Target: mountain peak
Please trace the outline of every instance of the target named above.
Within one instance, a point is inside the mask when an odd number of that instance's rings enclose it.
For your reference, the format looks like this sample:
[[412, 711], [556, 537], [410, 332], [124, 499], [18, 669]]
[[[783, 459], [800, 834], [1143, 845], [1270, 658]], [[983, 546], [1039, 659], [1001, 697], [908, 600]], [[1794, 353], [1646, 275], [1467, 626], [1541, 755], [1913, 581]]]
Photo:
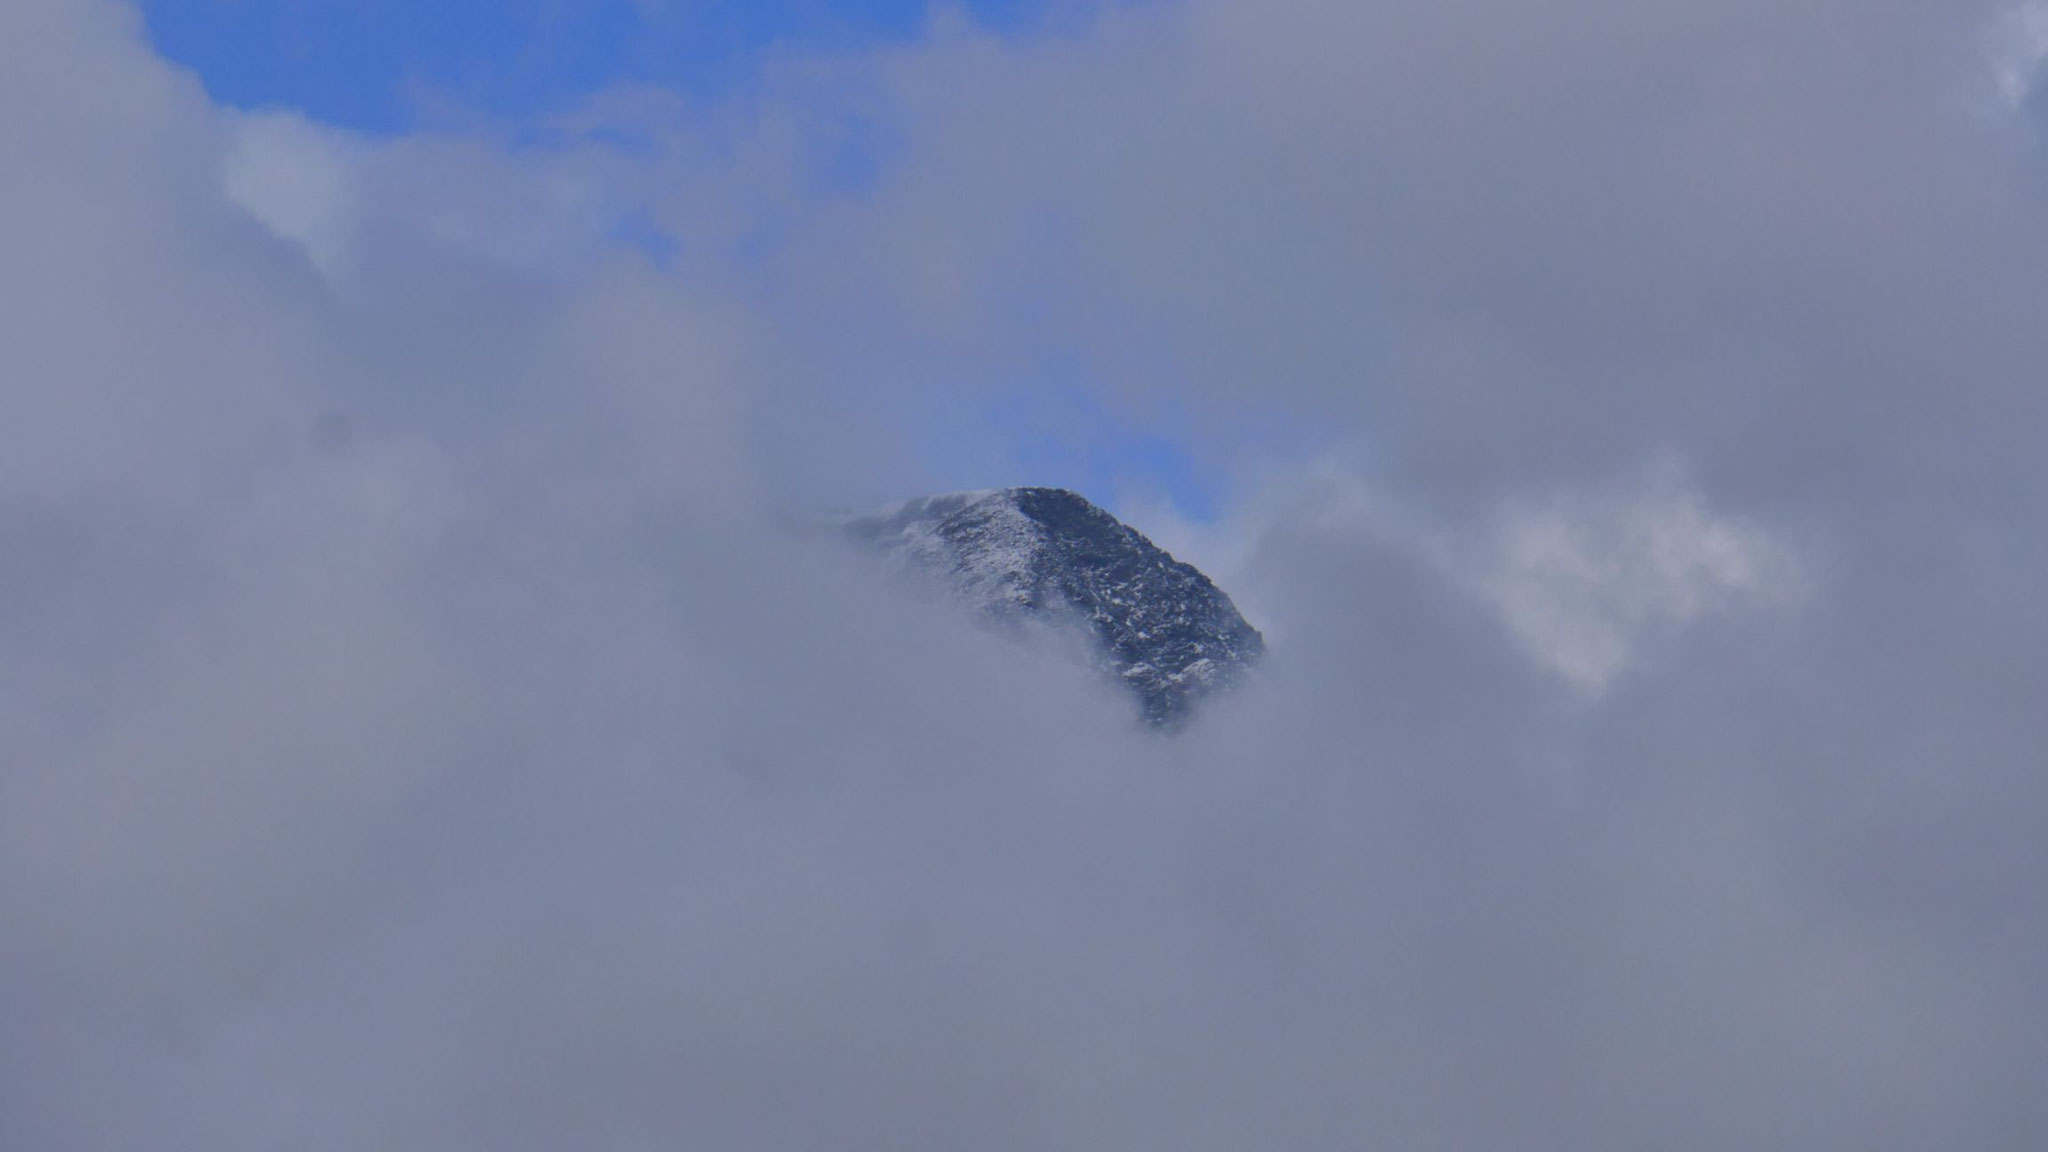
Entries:
[[1040, 619], [1086, 631], [1100, 667], [1135, 692], [1148, 722], [1166, 727], [1184, 720], [1197, 699], [1232, 685], [1264, 651], [1263, 638], [1238, 612], [1226, 594], [1194, 566], [1178, 561], [1143, 535], [1077, 493], [1061, 488], [1016, 487], [932, 495], [843, 520], [846, 533], [908, 568], [948, 585], [970, 604], [996, 620]]

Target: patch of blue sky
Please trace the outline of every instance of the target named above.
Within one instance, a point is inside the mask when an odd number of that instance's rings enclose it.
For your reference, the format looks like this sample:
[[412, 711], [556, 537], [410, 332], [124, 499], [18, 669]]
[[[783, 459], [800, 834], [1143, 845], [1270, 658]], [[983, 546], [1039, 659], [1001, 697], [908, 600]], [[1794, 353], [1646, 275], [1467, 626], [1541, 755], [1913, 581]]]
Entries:
[[647, 212], [635, 210], [617, 217], [606, 231], [606, 237], [611, 242], [637, 251], [657, 267], [670, 268], [683, 249], [676, 237], [659, 227]]
[[[768, 51], [780, 47], [830, 51], [913, 39], [932, 15], [925, 0], [209, 0], [141, 0], [152, 39], [164, 56], [196, 71], [217, 101], [242, 108], [289, 107], [328, 124], [374, 133], [404, 132], [447, 105], [509, 121], [546, 114], [615, 84], [651, 84], [710, 98], [745, 89]], [[1049, 0], [957, 0], [952, 5], [986, 28], [1025, 29], [1049, 7]]]
[[1183, 517], [1202, 523], [1214, 522], [1225, 498], [1218, 470], [1199, 459], [1187, 434], [1185, 414], [1155, 398], [1144, 410], [1128, 404], [1106, 405], [1102, 392], [1070, 376], [1066, 379], [1041, 379], [1006, 393], [986, 406], [981, 417], [991, 440], [999, 442], [1019, 482], [1072, 489], [1112, 509], [1127, 497], [1168, 501]]

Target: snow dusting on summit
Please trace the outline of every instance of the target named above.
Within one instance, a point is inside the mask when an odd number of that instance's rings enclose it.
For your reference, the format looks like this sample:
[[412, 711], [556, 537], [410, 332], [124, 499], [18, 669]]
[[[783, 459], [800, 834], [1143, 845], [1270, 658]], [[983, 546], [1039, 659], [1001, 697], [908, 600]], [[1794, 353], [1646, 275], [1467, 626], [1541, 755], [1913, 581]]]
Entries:
[[873, 548], [902, 570], [939, 581], [995, 621], [1038, 620], [1080, 628], [1088, 634], [1100, 666], [1136, 693], [1149, 722], [1165, 726], [1184, 720], [1196, 699], [1229, 686], [1263, 653], [1264, 643], [1223, 592], [1195, 567], [1178, 561], [1130, 527], [1075, 493], [1053, 488], [1012, 488], [952, 493], [914, 499], [897, 506], [848, 516], [840, 524], [849, 536]]

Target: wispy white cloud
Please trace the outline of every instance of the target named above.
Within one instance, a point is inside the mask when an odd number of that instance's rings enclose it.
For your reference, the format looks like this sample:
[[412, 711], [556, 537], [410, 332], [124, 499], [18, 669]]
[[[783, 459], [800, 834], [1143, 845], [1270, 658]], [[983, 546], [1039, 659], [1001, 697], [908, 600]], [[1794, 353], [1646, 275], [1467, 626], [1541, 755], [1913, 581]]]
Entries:
[[2026, 0], [2006, 11], [1997, 22], [1991, 50], [1993, 79], [2000, 97], [2009, 109], [2022, 107], [2031, 96], [2039, 80], [2043, 65], [2048, 62], [2048, 6], [2033, 0]]
[[1529, 654], [1590, 698], [1600, 696], [1640, 658], [1644, 648], [1720, 612], [1790, 606], [1806, 580], [1795, 552], [1760, 528], [1712, 510], [1673, 466], [1641, 479], [1596, 490], [1555, 493], [1540, 499], [1517, 498], [1499, 512], [1480, 546], [1460, 558], [1464, 576], [1495, 609]]
[[367, 149], [348, 134], [320, 126], [290, 111], [273, 111], [235, 117], [231, 143], [222, 175], [226, 195], [280, 239], [298, 246], [324, 275], [339, 275], [359, 221], [359, 174]]
[[1679, 463], [1669, 460], [1597, 482], [1503, 496], [1483, 510], [1454, 514], [1417, 504], [1383, 481], [1370, 481], [1335, 452], [1306, 467], [1270, 475], [1219, 525], [1201, 526], [1181, 522], [1164, 509], [1139, 508], [1140, 518], [1159, 524], [1159, 537], [1250, 583], [1256, 596], [1259, 557], [1275, 527], [1306, 516], [1319, 530], [1371, 540], [1485, 610], [1529, 661], [1594, 703], [1631, 671], [1663, 655], [1688, 629], [1727, 617], [1798, 610], [1816, 583], [1813, 559], [1778, 533], [1711, 505]]

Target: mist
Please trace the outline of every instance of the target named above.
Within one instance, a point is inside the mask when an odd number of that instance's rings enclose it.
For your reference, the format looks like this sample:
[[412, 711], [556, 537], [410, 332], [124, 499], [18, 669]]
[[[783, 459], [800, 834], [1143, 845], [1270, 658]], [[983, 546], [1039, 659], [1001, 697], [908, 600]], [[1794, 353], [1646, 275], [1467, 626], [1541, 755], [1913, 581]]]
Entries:
[[[2048, 954], [2044, 479], [2048, 272], [2038, 11], [1994, 4], [1463, 2], [1079, 5], [1004, 37], [940, 11], [914, 44], [778, 60], [746, 99], [610, 90], [524, 133], [478, 116], [395, 137], [346, 133], [285, 109], [230, 110], [153, 51], [133, 9], [96, 0], [14, 0], [0, 18], [0, 752], [0, 1149], [421, 1149], [2023, 1149], [2048, 1145]], [[1036, 435], [1076, 438], [1072, 393], [1109, 418], [1174, 429], [1223, 494], [1212, 519], [1142, 486], [1093, 494], [1226, 588], [1270, 641], [1258, 676], [1166, 735], [1081, 670], [905, 595], [862, 556], [791, 526], [822, 507], [1045, 478], [993, 411], [1031, 414]]]

